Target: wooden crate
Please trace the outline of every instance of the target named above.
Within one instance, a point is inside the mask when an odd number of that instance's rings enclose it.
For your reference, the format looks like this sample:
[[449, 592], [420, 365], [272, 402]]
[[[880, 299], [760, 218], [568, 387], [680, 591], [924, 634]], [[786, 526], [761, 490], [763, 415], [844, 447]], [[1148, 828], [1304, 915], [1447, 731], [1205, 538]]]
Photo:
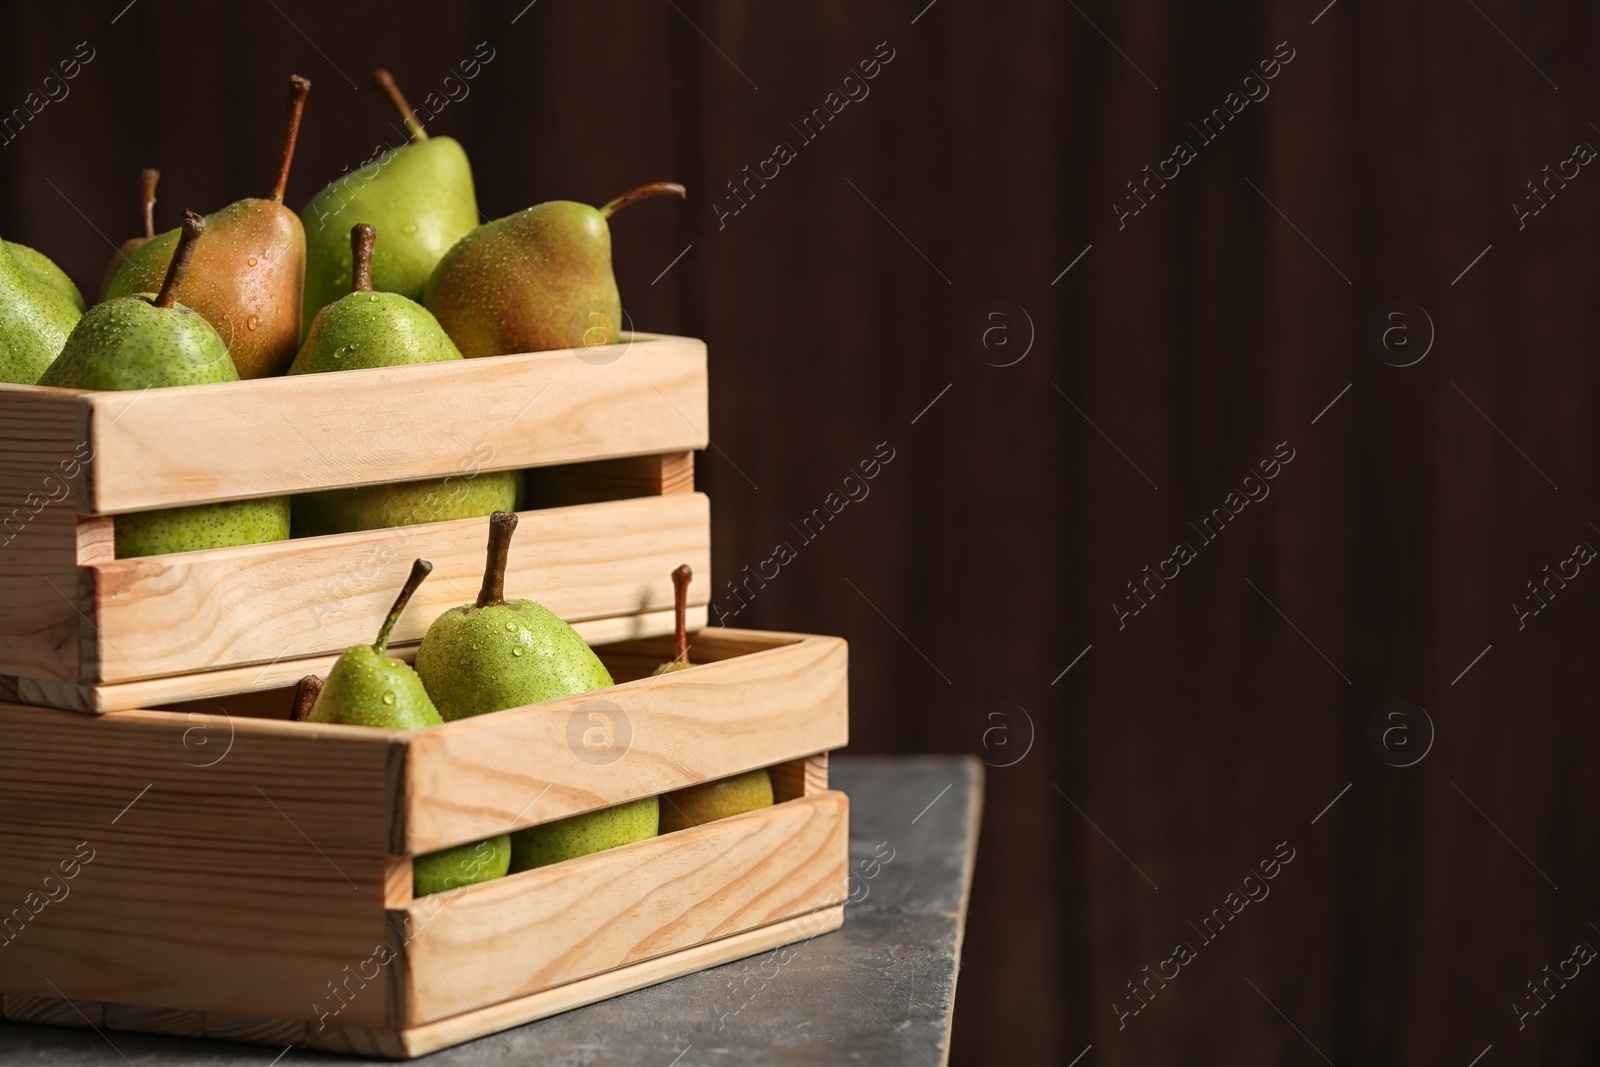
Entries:
[[418, 641], [428, 622], [446, 607], [472, 599], [481, 571], [487, 520], [468, 520], [137, 559], [113, 558], [115, 516], [151, 509], [487, 471], [537, 468], [528, 479], [530, 504], [514, 544], [508, 589], [547, 604], [593, 642], [671, 632], [671, 568], [685, 561], [695, 568], [691, 622], [703, 625], [709, 589], [709, 504], [693, 490], [692, 451], [706, 445], [707, 386], [704, 344], [688, 338], [638, 334], [620, 359], [599, 365], [567, 351], [138, 392], [99, 392], [0, 385], [0, 695], [17, 702], [99, 713], [246, 692], [324, 670], [346, 646], [368, 640], [414, 557], [430, 558], [437, 566], [394, 635], [398, 647]]
[[[848, 800], [827, 788], [827, 752], [847, 743], [846, 645], [839, 638], [711, 629], [694, 636], [694, 670], [647, 676], [671, 651], [670, 639], [638, 639], [597, 648], [620, 683], [610, 689], [410, 732], [286, 722], [287, 692], [259, 692], [225, 715], [178, 707], [93, 716], [19, 705], [4, 706], [0, 784], [0, 905], [0, 979], [6, 1018], [324, 1048], [402, 1059], [838, 927], [847, 879]], [[412, 899], [411, 856], [761, 766], [773, 767], [776, 806], [457, 891]]]

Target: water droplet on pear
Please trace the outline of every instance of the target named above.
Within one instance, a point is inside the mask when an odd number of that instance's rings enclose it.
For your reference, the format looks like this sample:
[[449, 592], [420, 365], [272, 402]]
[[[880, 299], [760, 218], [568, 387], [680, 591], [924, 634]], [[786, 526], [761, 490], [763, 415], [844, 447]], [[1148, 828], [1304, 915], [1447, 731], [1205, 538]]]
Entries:
[[251, 315], [247, 321], [247, 328], [252, 331], [256, 330], [261, 325], [261, 318], [256, 315]]

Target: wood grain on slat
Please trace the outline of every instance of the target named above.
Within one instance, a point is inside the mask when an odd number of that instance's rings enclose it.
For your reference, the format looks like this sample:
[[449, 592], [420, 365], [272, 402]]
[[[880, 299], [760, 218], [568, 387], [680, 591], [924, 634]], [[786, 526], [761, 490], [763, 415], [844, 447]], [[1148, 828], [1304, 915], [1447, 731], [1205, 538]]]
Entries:
[[283, 1046], [305, 1043], [310, 1024], [299, 1020], [282, 1020], [232, 1013], [206, 1012], [203, 1017], [204, 1036], [213, 1040]]
[[700, 970], [748, 957], [838, 929], [843, 924], [843, 905], [828, 908], [680, 950], [531, 995], [472, 1010], [397, 1033], [332, 1027], [318, 1033], [313, 1026], [305, 1041], [308, 1046], [333, 1051], [398, 1059], [419, 1057], [490, 1033], [518, 1026]]
[[9, 1021], [81, 1028], [89, 1028], [103, 1025], [104, 1006], [100, 1002], [77, 998], [69, 1000], [56, 996], [34, 996], [6, 993], [3, 998], [4, 1017]]
[[70, 392], [0, 384], [0, 674], [27, 675], [74, 683], [78, 677], [79, 637], [82, 620], [77, 607], [77, 521], [75, 501], [82, 457], [88, 454], [77, 450], [77, 398]]
[[828, 752], [822, 752], [814, 755], [781, 763], [768, 768], [776, 804], [828, 790]]
[[104, 1006], [104, 1025], [106, 1029], [196, 1038], [205, 1036], [205, 1016], [202, 1012], [179, 1009], [159, 1008], [107, 1002]]
[[409, 735], [404, 847], [395, 850], [417, 854], [838, 747], [848, 743], [847, 648], [843, 639], [785, 634], [740, 635], [723, 631], [707, 648], [743, 648], [749, 653], [653, 678], [644, 678], [605, 690], [450, 723]]
[[[0, 987], [4, 992], [149, 1006], [307, 1019], [326, 985], [366, 958], [387, 935], [383, 910], [398, 778], [397, 734], [309, 724], [152, 712], [96, 717], [14, 706], [4, 708], [5, 738], [0, 759], [0, 900], [24, 902], [35, 914], [7, 930], [0, 954]], [[380, 985], [355, 998], [342, 1017], [377, 1026], [388, 1025], [387, 997]]]
[[[232, 668], [129, 682], [84, 686], [33, 679], [0, 677], [0, 700], [95, 714], [164, 707], [185, 702], [205, 702], [208, 706], [182, 709], [214, 713], [217, 708], [234, 715], [262, 715], [257, 695], [261, 689], [289, 687], [306, 674], [325, 676], [338, 656], [331, 655]], [[673, 632], [673, 612], [666, 610], [574, 622], [576, 631], [590, 644]], [[708, 610], [703, 606], [688, 609], [690, 629], [704, 627]], [[392, 656], [409, 661], [415, 655], [416, 645], [390, 648]], [[285, 691], [280, 698], [286, 708], [289, 696]]]
[[525, 474], [526, 507], [531, 509], [574, 505], [634, 497], [694, 491], [694, 452], [678, 452], [664, 454], [531, 469]]
[[837, 904], [844, 899], [848, 848], [848, 800], [836, 791], [791, 802], [475, 886], [438, 905], [426, 897], [393, 914], [392, 921], [407, 932], [408, 1026], [455, 1016], [477, 1006], [525, 996], [679, 949], [685, 945], [735, 934]]
[[[573, 350], [126, 393], [83, 393], [96, 452], [84, 511], [104, 514], [337, 487], [454, 475], [470, 469], [499, 470], [704, 448], [708, 423], [705, 346], [695, 339], [641, 335], [614, 364], [595, 365]], [[33, 390], [25, 399], [36, 403], [45, 394]]]
[[[95, 641], [100, 653], [100, 682], [128, 682], [190, 672], [335, 654], [354, 644], [370, 641], [415, 558], [431, 559], [435, 570], [413, 599], [393, 636], [398, 645], [416, 642], [439, 613], [475, 598], [482, 576], [488, 521], [484, 518], [96, 564], [90, 568], [97, 602]], [[506, 583], [507, 595], [537, 600], [570, 621], [670, 610], [674, 599], [669, 573], [680, 561], [709, 572], [709, 502], [703, 494], [677, 494], [523, 513], [513, 545]], [[698, 583], [696, 605], [705, 605], [711, 587]]]

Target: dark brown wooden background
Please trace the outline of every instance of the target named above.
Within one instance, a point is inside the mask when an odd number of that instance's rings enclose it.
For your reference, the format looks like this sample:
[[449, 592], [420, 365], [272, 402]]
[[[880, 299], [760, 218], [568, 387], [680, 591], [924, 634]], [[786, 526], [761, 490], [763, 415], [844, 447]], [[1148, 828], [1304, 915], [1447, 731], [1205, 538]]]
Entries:
[[[799, 553], [752, 601], [737, 624], [843, 633], [853, 644], [853, 749], [870, 752], [978, 751], [994, 763], [1026, 758], [992, 770], [953, 1040], [961, 1063], [1084, 1063], [1311, 1063], [1419, 1064], [1549, 1064], [1600, 1059], [1600, 971], [1588, 966], [1520, 1031], [1512, 1004], [1583, 939], [1600, 946], [1595, 628], [1600, 576], [1588, 567], [1521, 630], [1510, 603], [1582, 541], [1599, 544], [1595, 421], [1600, 174], [1586, 167], [1520, 230], [1511, 205], [1579, 142], [1600, 145], [1594, 59], [1600, 9], [1570, 1], [1192, 5], [1135, 0], [1023, 5], [954, 0], [802, 5], [541, 0], [534, 4], [175, 3], [98, 6], [8, 4], [0, 37], [0, 107], [14, 107], [84, 40], [95, 60], [0, 153], [0, 235], [42, 248], [90, 288], [116, 242], [136, 231], [137, 167], [163, 169], [160, 224], [270, 187], [288, 73], [315, 80], [289, 198], [295, 203], [399, 135], [368, 74], [385, 63], [419, 102], [484, 40], [496, 57], [431, 126], [467, 146], [488, 217], [558, 196], [599, 202], [648, 179], [682, 179], [693, 199], [633, 207], [614, 224], [623, 300], [640, 327], [704, 336], [713, 362], [712, 439], [700, 476], [714, 500], [717, 577], [727, 580], [789, 541]], [[1110, 605], [1282, 441], [1296, 451], [1264, 502], [1251, 505], [1123, 630]], [[1285, 40], [1296, 58], [1122, 230], [1111, 204]], [[1424, 761], [1403, 770], [1381, 763], [1365, 735], [1373, 711], [1392, 698], [1425, 706], [1438, 734]], [[1438, 336], [1425, 360], [1405, 369], [1380, 363], [1364, 334], [1378, 308], [1402, 297], [1425, 307]], [[1020, 305], [1036, 333], [1028, 357], [1004, 369], [984, 364], [967, 339], [972, 314], [994, 298]], [[1297, 857], [1213, 945], [1190, 930], [1282, 841]], [[796, 124], [885, 40], [895, 57], [813, 143], [799, 146]], [[883, 441], [896, 457], [810, 544], [792, 529]], [[1123, 1030], [1112, 1004], [1184, 939], [1200, 954]], [[784, 140], [799, 156], [720, 229], [712, 203]], [[988, 750], [973, 741], [981, 707], [1013, 705]], [[1018, 352], [1028, 327], [1013, 311], [1005, 323]]]

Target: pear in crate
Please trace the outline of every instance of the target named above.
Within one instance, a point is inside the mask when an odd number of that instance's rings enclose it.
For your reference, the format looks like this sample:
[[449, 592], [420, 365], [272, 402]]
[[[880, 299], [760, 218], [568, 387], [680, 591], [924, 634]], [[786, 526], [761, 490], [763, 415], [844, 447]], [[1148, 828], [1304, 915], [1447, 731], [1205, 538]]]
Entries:
[[105, 298], [114, 277], [137, 251], [155, 237], [153, 212], [156, 200], [156, 191], [160, 176], [159, 171], [146, 167], [141, 173], [141, 183], [144, 229], [143, 235], [127, 239], [118, 248], [107, 267], [100, 288], [101, 300]]
[[[133, 390], [238, 380], [236, 369], [221, 338], [203, 317], [175, 300], [207, 228], [204, 218], [190, 212], [158, 293], [113, 298], [95, 306], [77, 323], [60, 354], [39, 379], [41, 385], [100, 390]], [[122, 558], [281, 540], [288, 536], [289, 499], [278, 497], [150, 511], [118, 516], [115, 521], [115, 552]]]
[[693, 573], [688, 564], [682, 564], [670, 574], [674, 586], [675, 640], [676, 654], [673, 660], [661, 664], [652, 672], [656, 676], [691, 668], [688, 654], [689, 648], [686, 625], [687, 592]]
[[487, 840], [446, 849], [415, 857], [413, 864], [413, 891], [415, 896], [422, 896], [485, 882], [506, 875], [510, 867], [512, 848], [510, 835], [501, 835]]
[[[283, 373], [295, 356], [301, 337], [301, 304], [305, 265], [305, 234], [299, 218], [282, 204], [309, 81], [298, 76], [291, 77], [289, 119], [276, 183], [269, 199], [245, 198], [206, 216], [212, 235], [178, 293], [179, 300], [205, 318], [224, 339], [241, 379], [250, 379]], [[107, 290], [108, 299], [157, 289], [178, 241], [177, 231], [167, 231], [146, 242], [117, 272]]]
[[[347, 294], [317, 312], [308, 337], [290, 368], [289, 374], [314, 373], [459, 360], [460, 353], [427, 309], [400, 294], [373, 291], [372, 266], [378, 241], [375, 227], [360, 222], [349, 231], [351, 270]], [[292, 526], [296, 536], [311, 536], [483, 516], [515, 506], [519, 482], [517, 472], [510, 471], [326, 491], [298, 496], [293, 501]]]
[[315, 675], [308, 675], [301, 678], [292, 694], [290, 721], [307, 721], [311, 710], [323, 687], [323, 680]]
[[617, 211], [641, 199], [662, 194], [686, 195], [683, 185], [658, 181], [641, 187], [596, 208], [572, 201], [551, 201], [485, 224], [463, 237], [442, 259], [429, 282], [425, 301], [466, 357], [608, 345], [618, 340], [622, 325], [621, 301], [613, 270], [608, 219]]
[[619, 805], [581, 814], [514, 832], [511, 836], [511, 870], [515, 873], [657, 836], [659, 821], [658, 799], [652, 796]]
[[0, 241], [0, 381], [16, 384], [34, 384], [57, 357], [85, 309], [83, 298], [68, 276], [44, 255], [27, 246]]
[[441, 724], [442, 720], [416, 672], [402, 661], [386, 656], [388, 643], [396, 623], [415, 590], [432, 570], [431, 562], [418, 559], [382, 625], [375, 643], [350, 647], [336, 660], [311, 708], [307, 721], [406, 730]]
[[349, 226], [357, 222], [371, 222], [385, 238], [372, 258], [372, 287], [420, 302], [429, 276], [448, 249], [479, 224], [471, 168], [462, 146], [450, 137], [429, 137], [386, 70], [375, 71], [375, 83], [394, 103], [410, 132], [411, 143], [385, 152], [366, 165], [335, 180], [315, 195], [300, 212], [306, 235], [307, 253], [303, 317], [308, 331], [317, 312], [345, 294], [352, 269], [351, 249], [343, 237]]
[[769, 771], [763, 768], [665, 794], [661, 797], [660, 832], [664, 834], [769, 806], [775, 802]]
[[450, 720], [522, 706], [611, 686], [613, 681], [604, 665], [572, 627], [542, 605], [526, 599], [505, 600], [504, 581], [511, 538], [517, 523], [516, 515], [499, 511], [491, 517], [486, 572], [476, 603], [449, 609], [431, 624], [417, 653], [416, 668], [444, 719]]
[[345, 278], [346, 294], [317, 311], [306, 340], [289, 368], [290, 375], [460, 360], [462, 355], [431, 313], [402, 294], [374, 290], [373, 269], [378, 232], [371, 224], [357, 223], [348, 232], [351, 266]]

